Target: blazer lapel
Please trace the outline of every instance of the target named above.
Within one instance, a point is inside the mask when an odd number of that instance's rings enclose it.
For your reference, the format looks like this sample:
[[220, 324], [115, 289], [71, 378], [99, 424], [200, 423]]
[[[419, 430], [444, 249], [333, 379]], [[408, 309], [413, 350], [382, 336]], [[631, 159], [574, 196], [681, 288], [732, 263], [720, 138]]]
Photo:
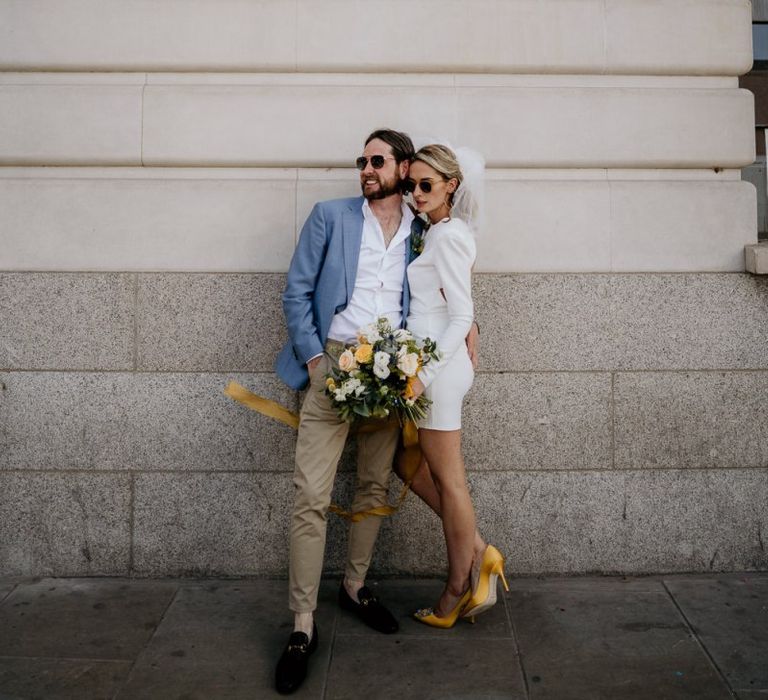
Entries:
[[361, 208], [357, 210], [351, 205], [342, 215], [342, 229], [346, 291], [346, 302], [348, 303], [354, 288], [362, 240], [363, 226], [363, 217]]

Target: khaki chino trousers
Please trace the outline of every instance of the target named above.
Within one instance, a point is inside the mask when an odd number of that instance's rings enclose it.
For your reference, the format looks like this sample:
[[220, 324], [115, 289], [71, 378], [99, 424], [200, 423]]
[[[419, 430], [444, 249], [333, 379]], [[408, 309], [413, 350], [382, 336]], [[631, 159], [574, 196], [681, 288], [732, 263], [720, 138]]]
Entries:
[[[300, 412], [294, 477], [295, 499], [290, 531], [289, 606], [293, 612], [311, 612], [316, 609], [326, 541], [327, 514], [337, 468], [350, 428], [350, 424], [340, 419], [324, 392], [325, 376], [338, 361], [342, 348], [330, 343], [310, 377], [310, 384]], [[357, 479], [352, 512], [363, 511], [386, 504], [389, 478], [399, 435], [398, 423], [394, 422], [375, 432], [358, 434]], [[351, 579], [364, 582], [381, 522], [381, 517], [373, 516], [350, 525], [348, 555], [345, 575]]]

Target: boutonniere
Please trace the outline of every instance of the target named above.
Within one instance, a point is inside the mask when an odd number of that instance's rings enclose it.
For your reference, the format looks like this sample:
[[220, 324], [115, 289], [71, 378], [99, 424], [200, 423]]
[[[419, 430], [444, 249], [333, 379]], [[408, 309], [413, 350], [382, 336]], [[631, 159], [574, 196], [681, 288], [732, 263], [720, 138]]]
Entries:
[[410, 238], [410, 242], [412, 258], [418, 257], [423, 252], [425, 243], [425, 237], [431, 223], [427, 216], [419, 213], [414, 210], [417, 218], [422, 221], [422, 228], [418, 231], [412, 230]]
[[423, 230], [418, 232], [415, 231], [411, 233], [410, 240], [412, 259], [416, 258], [423, 252], [425, 241], [425, 231]]

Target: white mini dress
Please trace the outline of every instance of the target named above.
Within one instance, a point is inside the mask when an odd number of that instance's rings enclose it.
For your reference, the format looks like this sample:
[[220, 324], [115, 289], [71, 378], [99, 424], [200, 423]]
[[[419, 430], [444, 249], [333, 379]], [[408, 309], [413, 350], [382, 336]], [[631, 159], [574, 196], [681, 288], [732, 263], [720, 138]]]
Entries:
[[425, 386], [425, 396], [433, 402], [426, 417], [418, 423], [419, 427], [446, 431], [460, 429], [463, 398], [473, 383], [474, 372], [465, 341], [474, 317], [471, 289], [471, 270], [476, 254], [474, 236], [464, 221], [453, 218], [432, 225], [426, 234], [423, 252], [407, 268], [410, 296], [410, 303], [406, 326], [417, 338], [423, 339], [429, 337], [437, 343], [439, 361], [432, 360], [423, 367], [418, 376]]

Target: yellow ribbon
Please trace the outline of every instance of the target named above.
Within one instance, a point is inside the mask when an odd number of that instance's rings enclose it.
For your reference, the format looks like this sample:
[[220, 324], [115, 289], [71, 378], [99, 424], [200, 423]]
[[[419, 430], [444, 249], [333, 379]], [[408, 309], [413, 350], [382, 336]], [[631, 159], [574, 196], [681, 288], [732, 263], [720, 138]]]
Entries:
[[237, 401], [249, 408], [266, 416], [282, 422], [292, 428], [298, 429], [299, 423], [299, 415], [287, 409], [275, 402], [255, 394], [236, 382], [230, 381], [223, 393], [236, 401]]
[[[404, 485], [395, 505], [384, 505], [365, 511], [349, 512], [334, 504], [329, 507], [329, 511], [352, 522], [357, 522], [371, 516], [387, 517], [395, 513], [400, 507], [407, 494], [411, 483], [420, 465], [421, 455], [418, 440], [418, 428], [412, 421], [408, 421], [403, 425], [402, 432], [403, 452], [401, 456], [401, 463], [404, 479]], [[255, 394], [236, 382], [230, 381], [223, 393], [247, 407], [261, 414], [279, 421], [295, 429], [299, 427], [299, 415], [275, 402]], [[379, 430], [386, 426], [387, 422], [369, 423], [358, 425], [356, 433], [364, 433]]]

